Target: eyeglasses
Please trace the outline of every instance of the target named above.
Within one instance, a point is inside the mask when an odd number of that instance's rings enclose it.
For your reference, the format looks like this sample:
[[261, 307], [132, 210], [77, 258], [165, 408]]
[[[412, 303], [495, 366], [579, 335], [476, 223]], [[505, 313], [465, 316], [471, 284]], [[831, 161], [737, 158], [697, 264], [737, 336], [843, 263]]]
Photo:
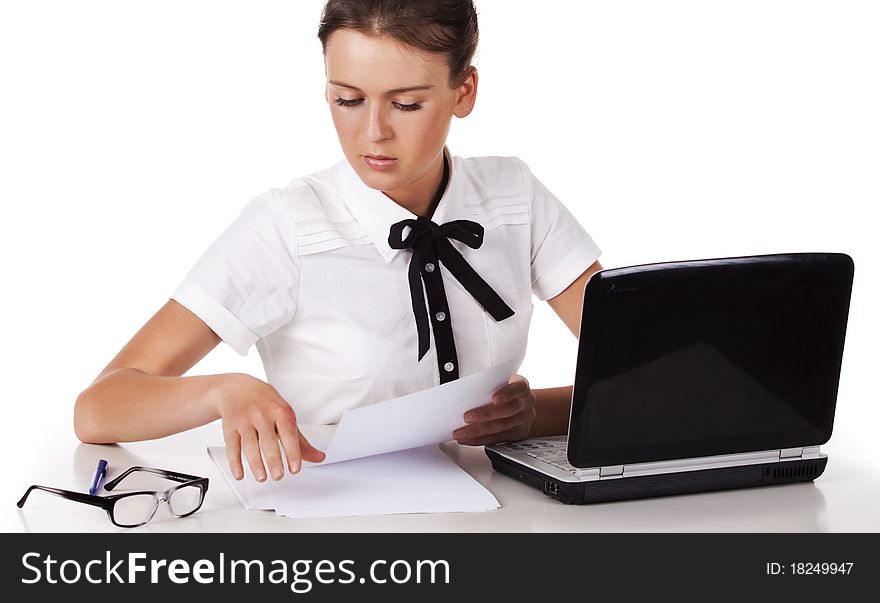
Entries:
[[105, 490], [111, 491], [125, 478], [134, 472], [147, 472], [181, 483], [164, 491], [136, 491], [106, 496], [99, 496], [38, 485], [31, 485], [22, 498], [18, 501], [17, 506], [21, 509], [32, 490], [39, 490], [60, 496], [66, 499], [103, 508], [114, 525], [121, 527], [136, 527], [148, 523], [153, 517], [160, 503], [166, 502], [173, 517], [186, 517], [196, 512], [202, 505], [209, 482], [208, 478], [193, 476], [160, 469], [134, 466], [103, 486]]

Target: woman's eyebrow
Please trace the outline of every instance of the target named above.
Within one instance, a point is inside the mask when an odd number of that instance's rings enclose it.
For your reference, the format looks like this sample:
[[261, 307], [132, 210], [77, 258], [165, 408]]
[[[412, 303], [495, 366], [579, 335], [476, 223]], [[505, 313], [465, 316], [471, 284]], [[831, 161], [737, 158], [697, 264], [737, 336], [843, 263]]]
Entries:
[[[434, 85], [417, 85], [406, 87], [393, 89], [385, 92], [385, 96], [403, 93], [412, 91], [433, 89]], [[329, 83], [338, 86], [351, 89], [359, 92], [363, 92], [360, 88], [342, 82], [330, 80]]]

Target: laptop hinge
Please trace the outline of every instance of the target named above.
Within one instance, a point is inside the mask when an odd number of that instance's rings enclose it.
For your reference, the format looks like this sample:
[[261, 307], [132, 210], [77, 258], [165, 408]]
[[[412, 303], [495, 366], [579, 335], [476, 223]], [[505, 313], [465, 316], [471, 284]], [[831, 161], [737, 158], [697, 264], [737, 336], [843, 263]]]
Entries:
[[806, 459], [809, 458], [819, 458], [820, 454], [820, 446], [812, 446], [803, 448], [802, 454], [802, 458]]
[[600, 479], [604, 478], [621, 477], [623, 476], [624, 469], [624, 465], [601, 467], [599, 473]]
[[813, 458], [819, 458], [819, 446], [809, 446], [811, 447], [783, 449], [779, 451], [779, 456], [780, 460], [808, 459]]

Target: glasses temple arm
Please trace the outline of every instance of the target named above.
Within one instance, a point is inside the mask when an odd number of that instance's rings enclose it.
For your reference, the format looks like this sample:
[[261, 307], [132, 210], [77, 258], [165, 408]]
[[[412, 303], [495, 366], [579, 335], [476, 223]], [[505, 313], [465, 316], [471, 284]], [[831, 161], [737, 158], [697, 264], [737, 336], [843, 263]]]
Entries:
[[21, 499], [17, 503], [18, 508], [22, 508], [31, 492], [34, 490], [41, 490], [61, 497], [70, 500], [103, 508], [106, 508], [106, 499], [102, 497], [77, 492], [54, 488], [37, 485], [31, 485]]
[[137, 471], [141, 471], [150, 473], [176, 481], [184, 482], [202, 479], [201, 477], [173, 472], [165, 470], [139, 466], [133, 466], [112, 480], [104, 484], [104, 489], [110, 491], [114, 488], [126, 477], [132, 473]]

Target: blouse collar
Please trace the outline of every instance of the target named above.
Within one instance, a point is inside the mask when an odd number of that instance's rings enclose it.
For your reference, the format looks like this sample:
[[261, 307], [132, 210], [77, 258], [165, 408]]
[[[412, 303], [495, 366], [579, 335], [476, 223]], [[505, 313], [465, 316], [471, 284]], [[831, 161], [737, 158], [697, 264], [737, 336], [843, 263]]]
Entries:
[[[398, 204], [382, 192], [372, 189], [365, 185], [346, 159], [339, 163], [341, 190], [344, 202], [355, 219], [365, 230], [374, 245], [387, 262], [391, 262], [400, 250], [391, 248], [388, 242], [391, 225], [406, 219], [415, 219], [419, 217]], [[456, 219], [466, 219], [477, 220], [479, 204], [474, 197], [475, 192], [462, 171], [462, 159], [449, 153], [448, 147], [444, 146], [443, 151], [449, 162], [449, 183], [431, 218], [437, 225]]]

